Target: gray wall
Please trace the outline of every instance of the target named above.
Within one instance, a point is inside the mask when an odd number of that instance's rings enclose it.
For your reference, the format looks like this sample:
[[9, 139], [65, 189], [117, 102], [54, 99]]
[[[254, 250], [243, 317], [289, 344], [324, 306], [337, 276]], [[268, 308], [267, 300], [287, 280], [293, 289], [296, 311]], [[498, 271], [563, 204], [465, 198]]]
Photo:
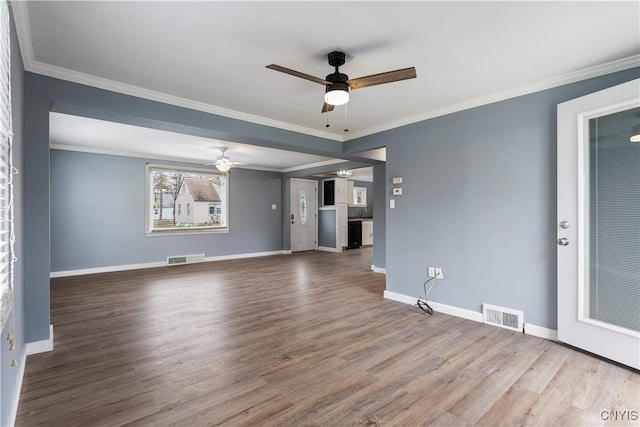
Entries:
[[[387, 289], [415, 297], [421, 294], [427, 265], [444, 267], [445, 280], [438, 283], [431, 296], [436, 301], [479, 312], [482, 301], [525, 310], [525, 321], [551, 328], [556, 327], [555, 244], [555, 107], [557, 103], [637, 77], [638, 68], [422, 122], [343, 143], [168, 105], [30, 73], [24, 73], [24, 152], [23, 181], [24, 205], [22, 222], [24, 261], [24, 327], [25, 343], [49, 338], [50, 207], [49, 118], [50, 110], [195, 135], [328, 156], [348, 157], [349, 153], [386, 146], [387, 154], [385, 199], [382, 204], [375, 200], [374, 209], [384, 208], [386, 216], [386, 259], [378, 253], [380, 227], [374, 224], [374, 263], [387, 269]], [[388, 210], [392, 176], [404, 176], [405, 195], [397, 199], [397, 210]], [[281, 248], [288, 247], [288, 229], [282, 226]], [[286, 179], [281, 185], [283, 213], [286, 209]]]
[[[134, 97], [31, 73], [24, 72], [24, 116], [28, 124], [24, 130], [24, 167], [24, 194], [28, 195], [24, 200], [24, 251], [30, 255], [25, 262], [24, 275], [25, 320], [25, 337], [27, 343], [48, 339], [50, 318], [49, 301], [50, 246], [50, 214], [49, 111], [53, 111], [189, 134], [199, 136], [309, 153], [332, 157], [343, 153], [343, 144], [339, 142], [241, 121]], [[238, 249], [235, 242], [229, 250]], [[83, 260], [84, 265], [88, 265], [91, 260]], [[196, 245], [204, 247], [206, 243], [200, 242]]]
[[526, 323], [556, 329], [556, 104], [639, 77], [637, 68], [500, 102], [440, 117], [348, 142], [351, 151], [386, 145], [386, 199], [391, 198], [391, 177], [400, 176], [404, 179], [402, 196], [395, 196], [396, 208], [391, 210], [386, 202], [386, 256], [387, 290], [415, 297], [421, 296], [428, 266], [443, 267], [445, 279], [438, 282], [430, 295], [433, 301], [478, 312], [484, 302], [524, 310]]
[[337, 247], [336, 240], [337, 242], [336, 229], [336, 210], [320, 210], [318, 213], [318, 246], [333, 248]]
[[378, 268], [386, 268], [386, 192], [387, 186], [386, 175], [386, 163], [373, 166], [374, 185], [373, 202], [373, 215], [374, 219], [373, 228], [373, 265]]
[[[210, 256], [277, 251], [281, 250], [281, 211], [282, 201], [280, 173], [233, 169], [230, 174], [229, 202], [230, 206], [229, 233], [145, 237], [145, 165], [148, 160], [143, 159], [57, 150], [51, 150], [51, 272], [164, 261], [167, 256], [200, 253]], [[165, 162], [149, 161], [155, 164], [176, 164]], [[271, 204], [277, 204], [278, 210], [272, 210]], [[184, 165], [196, 168], [200, 165]]]
[[[25, 353], [24, 300], [24, 280], [23, 273], [24, 267], [23, 234], [23, 179], [24, 175], [23, 164], [23, 79], [24, 69], [17, 40], [16, 32], [12, 20], [11, 25], [11, 88], [13, 127], [14, 132], [12, 153], [14, 166], [21, 172], [13, 177], [14, 189], [14, 227], [16, 239], [14, 247], [14, 253], [17, 259], [14, 265], [14, 301], [13, 316], [9, 318], [0, 338], [1, 352], [0, 368], [1, 372], [1, 402], [0, 425], [5, 426], [10, 425], [12, 403], [20, 397], [15, 388], [21, 380], [18, 376], [21, 366], [11, 367], [11, 360], [15, 358], [20, 365]], [[12, 321], [16, 347], [14, 351], [9, 351], [9, 344], [6, 339], [7, 335], [11, 330]]]

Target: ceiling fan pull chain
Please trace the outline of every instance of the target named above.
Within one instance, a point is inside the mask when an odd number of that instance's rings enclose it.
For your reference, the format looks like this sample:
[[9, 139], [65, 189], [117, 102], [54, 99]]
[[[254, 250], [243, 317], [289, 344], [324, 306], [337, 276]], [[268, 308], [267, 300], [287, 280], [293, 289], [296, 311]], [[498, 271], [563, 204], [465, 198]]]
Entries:
[[346, 132], [350, 131], [349, 130], [347, 124], [348, 126], [348, 122], [347, 111], [348, 105], [346, 104], [344, 105], [345, 119], [345, 123], [343, 131]]

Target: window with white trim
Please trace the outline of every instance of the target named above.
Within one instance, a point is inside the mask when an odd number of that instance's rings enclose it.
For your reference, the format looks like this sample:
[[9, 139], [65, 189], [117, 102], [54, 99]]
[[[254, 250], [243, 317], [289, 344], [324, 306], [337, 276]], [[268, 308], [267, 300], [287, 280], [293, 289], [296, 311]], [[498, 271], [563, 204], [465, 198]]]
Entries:
[[159, 234], [213, 232], [228, 232], [228, 190], [229, 176], [209, 170], [153, 165], [147, 165], [147, 235]]
[[2, 1], [0, 5], [0, 140], [0, 323], [0, 328], [4, 328], [9, 314], [13, 306], [13, 271], [14, 263], [13, 244], [15, 239], [13, 223], [13, 183], [12, 144], [13, 134], [12, 121], [10, 73], [11, 69], [10, 54], [10, 20], [8, 2]]

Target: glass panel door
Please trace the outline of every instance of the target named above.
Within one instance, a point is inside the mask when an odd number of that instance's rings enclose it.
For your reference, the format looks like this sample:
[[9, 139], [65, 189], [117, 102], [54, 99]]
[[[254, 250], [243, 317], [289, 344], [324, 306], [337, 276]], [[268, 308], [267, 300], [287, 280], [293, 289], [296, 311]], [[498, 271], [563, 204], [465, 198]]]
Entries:
[[568, 101], [558, 105], [557, 177], [557, 298], [558, 340], [640, 370], [640, 253], [640, 141], [640, 114], [640, 78], [623, 84]]
[[590, 119], [589, 124], [589, 190], [590, 194], [589, 219], [590, 226], [589, 255], [590, 266], [588, 286], [588, 307], [587, 316], [591, 319], [640, 332], [640, 142], [633, 142], [633, 136], [640, 134], [640, 107]]

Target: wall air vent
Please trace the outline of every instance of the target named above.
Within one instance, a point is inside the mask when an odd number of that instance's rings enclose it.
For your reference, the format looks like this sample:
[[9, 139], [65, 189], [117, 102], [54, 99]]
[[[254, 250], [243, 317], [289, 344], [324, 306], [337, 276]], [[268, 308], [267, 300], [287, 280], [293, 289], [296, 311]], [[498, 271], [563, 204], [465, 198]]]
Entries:
[[520, 332], [523, 332], [523, 320], [524, 316], [523, 311], [515, 310], [491, 305], [487, 304], [483, 304], [483, 315], [484, 323], [493, 325]]
[[175, 265], [193, 263], [201, 262], [205, 260], [205, 254], [192, 254], [194, 255], [172, 256], [167, 258], [167, 265]]

